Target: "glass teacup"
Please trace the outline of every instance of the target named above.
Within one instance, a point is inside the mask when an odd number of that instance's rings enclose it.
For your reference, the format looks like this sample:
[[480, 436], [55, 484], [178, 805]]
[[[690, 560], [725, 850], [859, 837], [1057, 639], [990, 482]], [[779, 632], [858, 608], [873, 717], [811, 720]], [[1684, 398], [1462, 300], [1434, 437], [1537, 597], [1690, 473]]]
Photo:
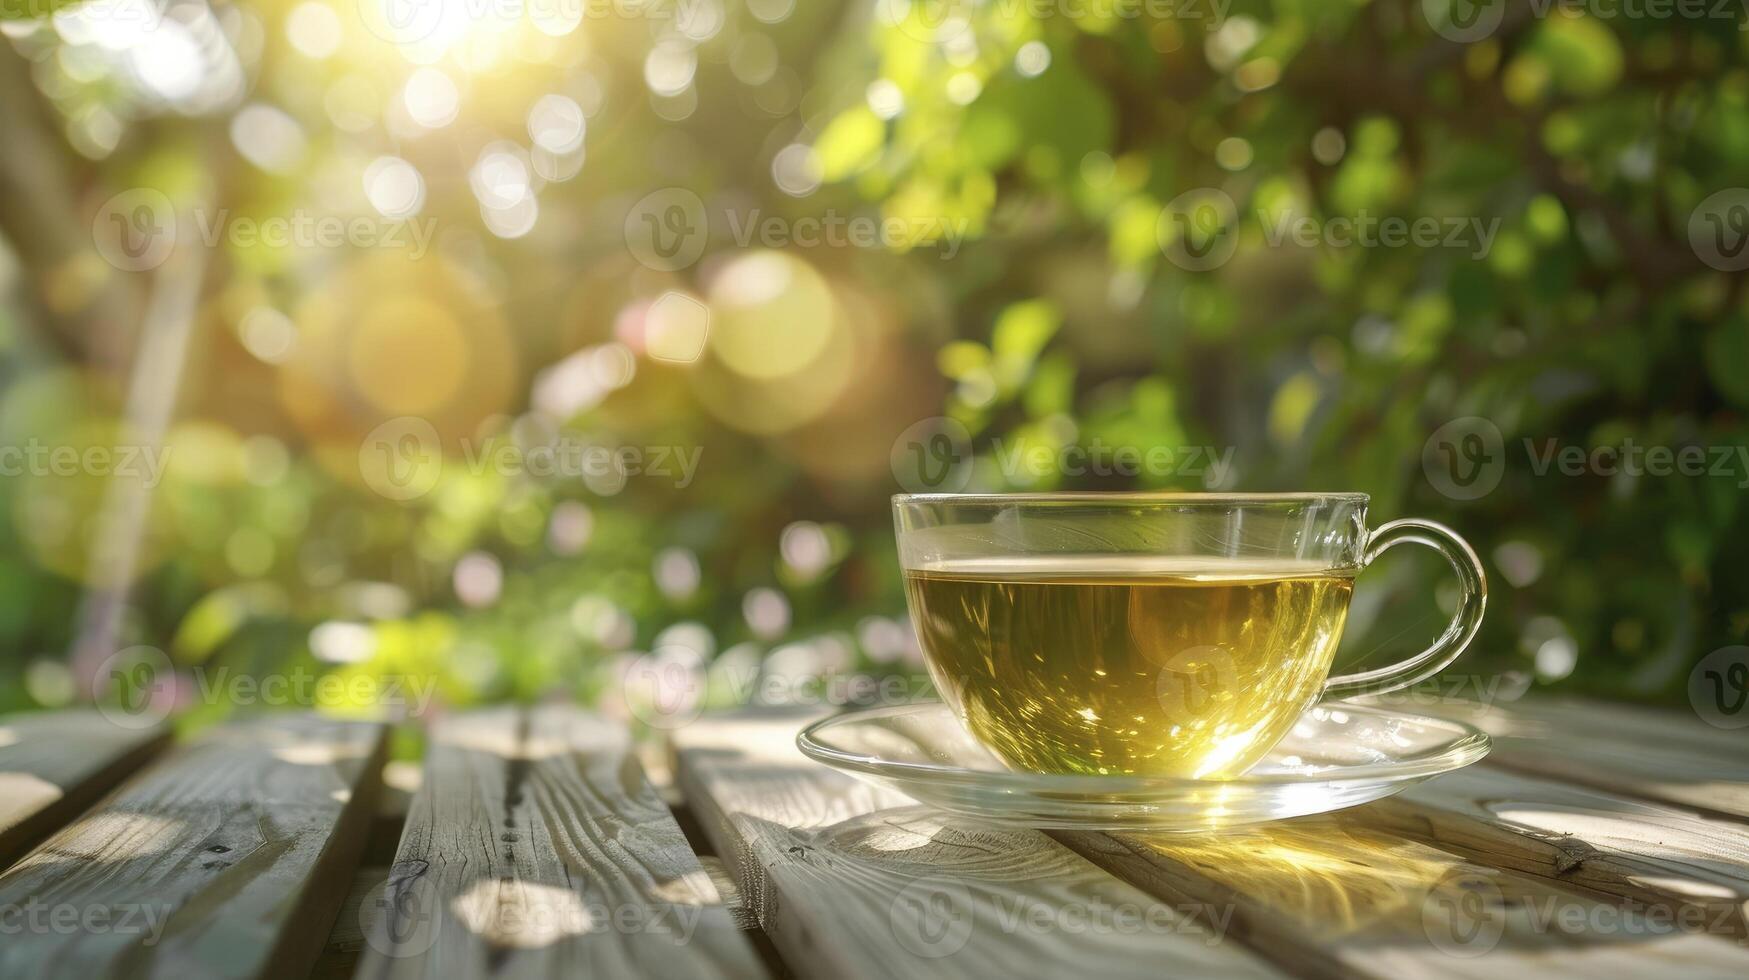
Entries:
[[[1365, 494], [1046, 493], [998, 495], [928, 494], [895, 496], [894, 511], [908, 602], [933, 680], [968, 731], [1011, 766], [1032, 771], [1224, 778], [1244, 772], [1282, 739], [1305, 710], [1322, 697], [1388, 692], [1425, 680], [1452, 662], [1472, 639], [1482, 619], [1486, 592], [1483, 570], [1472, 549], [1449, 528], [1424, 520], [1398, 520], [1367, 530]], [[1356, 574], [1386, 549], [1403, 542], [1418, 542], [1444, 554], [1460, 578], [1460, 594], [1452, 623], [1431, 647], [1393, 666], [1330, 677]]]

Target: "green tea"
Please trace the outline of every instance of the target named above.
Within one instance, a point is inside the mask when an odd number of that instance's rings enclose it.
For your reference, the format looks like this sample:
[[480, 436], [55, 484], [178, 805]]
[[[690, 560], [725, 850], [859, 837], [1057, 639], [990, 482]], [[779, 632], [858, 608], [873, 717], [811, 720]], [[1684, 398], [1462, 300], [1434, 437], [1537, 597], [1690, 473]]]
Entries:
[[1291, 561], [1033, 557], [941, 564], [904, 573], [908, 598], [934, 680], [974, 735], [1012, 766], [1032, 771], [1218, 778], [1240, 774], [1267, 753], [1320, 694], [1345, 622], [1353, 574]]

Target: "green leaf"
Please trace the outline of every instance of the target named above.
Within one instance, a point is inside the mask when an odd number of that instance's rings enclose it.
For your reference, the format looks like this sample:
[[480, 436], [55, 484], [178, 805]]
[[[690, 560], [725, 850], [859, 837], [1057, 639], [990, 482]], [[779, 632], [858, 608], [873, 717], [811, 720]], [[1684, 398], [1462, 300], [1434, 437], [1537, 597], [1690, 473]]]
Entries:
[[1042, 300], [1029, 300], [1010, 305], [1000, 315], [993, 330], [991, 349], [994, 354], [997, 379], [1004, 388], [1010, 390], [1024, 380], [1037, 356], [1060, 325], [1060, 315], [1052, 303]]

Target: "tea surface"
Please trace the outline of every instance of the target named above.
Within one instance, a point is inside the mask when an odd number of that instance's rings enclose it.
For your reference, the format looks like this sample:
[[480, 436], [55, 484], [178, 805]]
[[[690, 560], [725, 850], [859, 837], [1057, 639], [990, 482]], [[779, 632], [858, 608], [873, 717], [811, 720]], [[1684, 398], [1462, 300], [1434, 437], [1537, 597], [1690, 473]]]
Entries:
[[1293, 561], [1039, 557], [942, 564], [905, 573], [905, 586], [934, 680], [976, 737], [1014, 766], [1034, 771], [1219, 777], [1239, 774], [1264, 756], [1320, 694], [1347, 615], [1352, 575]]

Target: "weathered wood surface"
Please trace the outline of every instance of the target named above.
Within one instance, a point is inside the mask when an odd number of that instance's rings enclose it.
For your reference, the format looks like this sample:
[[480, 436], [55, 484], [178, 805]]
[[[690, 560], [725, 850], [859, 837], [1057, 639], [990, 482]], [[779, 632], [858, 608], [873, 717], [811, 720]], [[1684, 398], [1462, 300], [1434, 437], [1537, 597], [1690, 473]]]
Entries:
[[1354, 812], [1367, 823], [1460, 854], [1482, 864], [1524, 872], [1604, 895], [1656, 906], [1683, 905], [1706, 911], [1709, 930], [1749, 938], [1744, 911], [1749, 908], [1749, 824], [1484, 765], [1444, 775]]
[[367, 865], [354, 872], [351, 886], [339, 909], [337, 916], [319, 957], [309, 974], [310, 980], [351, 980], [366, 945], [366, 936], [380, 917], [384, 890], [390, 871], [388, 865]]
[[[1722, 730], [1706, 724], [1693, 714], [1584, 700], [1534, 697], [1491, 706], [1451, 700], [1403, 705], [1412, 710], [1464, 720], [1483, 729], [1495, 740], [1490, 762], [1525, 772], [1737, 818], [1749, 818], [1749, 730]], [[1388, 696], [1379, 702], [1394, 704]]]
[[1046, 976], [1125, 977], [1256, 977], [1276, 974], [1272, 967], [1199, 922], [1193, 909], [1173, 908], [1110, 876], [1038, 832], [971, 828], [895, 793], [877, 789], [808, 761], [793, 746], [801, 715], [708, 717], [671, 733], [677, 782], [688, 805], [725, 861], [771, 941], [796, 976], [832, 978]]
[[532, 709], [501, 709], [447, 719], [430, 736], [422, 783], [410, 804], [400, 848], [381, 900], [381, 920], [367, 938], [358, 977], [564, 976], [755, 977], [765, 974], [668, 810], [642, 774], [624, 727], [563, 705]]
[[350, 884], [375, 805], [385, 740], [383, 726], [298, 715], [272, 717], [220, 726], [170, 754], [39, 846], [0, 878], [0, 908], [27, 910], [20, 931], [0, 942], [0, 977], [174, 977], [299, 977], [313, 964]]
[[69, 711], [0, 717], [0, 870], [6, 868], [42, 839], [77, 816], [168, 744], [170, 727], [162, 723], [133, 729], [113, 724], [96, 710]]
[[1492, 759], [1364, 807], [1208, 838], [983, 830], [804, 760], [792, 745], [805, 714], [709, 717], [671, 734], [673, 814], [640, 766], [624, 728], [564, 706], [453, 717], [435, 728], [424, 764], [389, 769], [401, 793], [385, 791], [381, 727], [284, 716], [217, 729], [164, 757], [78, 816], [165, 740], [163, 732], [128, 733], [89, 713], [0, 719], [0, 845], [32, 821], [66, 824], [0, 878], [0, 976], [344, 977], [577, 975], [915, 977], [1000, 975], [1418, 977], [1424, 976], [1749, 977], [1749, 742], [1680, 714], [1585, 702], [1534, 699], [1493, 708], [1449, 702], [1403, 706], [1475, 722], [1497, 738]]
[[398, 849], [408, 810], [422, 778], [420, 763], [401, 760], [390, 760], [383, 768], [383, 784], [380, 800], [372, 821], [363, 860], [366, 866], [387, 866], [393, 863]]
[[1749, 974], [1749, 948], [1704, 932], [1708, 922], [1585, 895], [1528, 875], [1488, 866], [1369, 825], [1365, 807], [1324, 816], [1298, 819], [1209, 839], [1061, 832], [1054, 836], [1116, 875], [1174, 903], [1198, 903], [1229, 916], [1227, 935], [1265, 954], [1296, 974], [1317, 977], [1368, 977], [1380, 980], [1440, 976], [1477, 978], [1582, 976], [1592, 980], [1662, 976], [1740, 978]]

